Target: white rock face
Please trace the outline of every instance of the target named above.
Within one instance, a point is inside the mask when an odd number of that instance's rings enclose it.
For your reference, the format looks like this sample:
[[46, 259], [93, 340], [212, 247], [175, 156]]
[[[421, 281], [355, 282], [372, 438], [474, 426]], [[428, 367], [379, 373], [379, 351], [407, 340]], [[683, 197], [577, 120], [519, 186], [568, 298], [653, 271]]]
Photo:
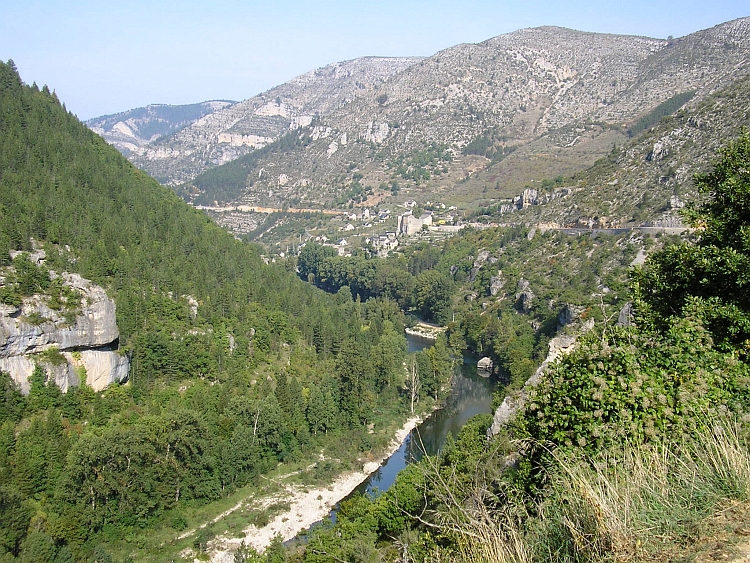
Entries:
[[291, 109], [286, 104], [280, 103], [272, 102], [264, 105], [255, 110], [254, 114], [260, 116], [273, 117], [273, 116], [290, 117], [291, 115]]
[[292, 118], [290, 122], [289, 129], [292, 130], [311, 125], [313, 119], [313, 115], [299, 115], [301, 116], [296, 116]]
[[33, 372], [37, 362], [41, 364], [47, 372], [49, 381], [53, 381], [63, 392], [67, 392], [69, 387], [79, 385], [80, 381], [77, 374], [71, 365], [67, 363], [57, 366], [38, 360], [28, 356], [13, 356], [5, 358], [0, 357], [0, 370], [9, 373], [14, 381], [19, 384], [21, 392], [25, 395], [29, 393], [30, 389], [29, 378]]
[[317, 126], [312, 129], [311, 136], [313, 140], [324, 139], [329, 137], [333, 131], [330, 127]]
[[378, 144], [383, 142], [387, 138], [389, 131], [389, 127], [387, 123], [383, 123], [369, 122], [366, 127], [366, 129], [362, 136], [365, 141], [372, 142]]
[[[550, 340], [548, 354], [546, 358], [536, 371], [525, 383], [523, 388], [519, 391], [505, 397], [502, 403], [495, 412], [493, 422], [488, 432], [489, 436], [496, 435], [506, 425], [525, 404], [528, 394], [529, 389], [537, 385], [548, 366], [554, 362], [563, 355], [572, 351], [576, 343], [576, 337], [567, 335], [557, 336]], [[594, 325], [592, 324], [582, 326], [582, 330], [589, 330]]]
[[110, 383], [120, 383], [127, 380], [129, 372], [129, 361], [128, 357], [115, 351], [87, 350], [80, 352], [80, 360], [76, 359], [71, 353], [65, 353], [64, 355], [70, 364], [78, 368], [84, 367], [86, 375], [86, 383], [96, 391], [104, 390]]
[[[28, 379], [37, 364], [42, 365], [47, 371], [49, 380], [53, 380], [65, 392], [70, 385], [80, 385], [79, 374], [84, 367], [87, 374], [87, 383], [98, 391], [115, 381], [122, 382], [127, 380], [129, 369], [129, 358], [106, 348], [115, 345], [119, 337], [116, 321], [114, 300], [108, 298], [103, 288], [96, 285], [76, 274], [62, 273], [64, 284], [82, 293], [80, 312], [72, 326], [57, 312], [49, 308], [44, 298], [37, 295], [26, 298], [20, 307], [4, 306], [0, 308], [0, 369], [9, 373], [26, 394], [29, 390]], [[67, 361], [53, 364], [42, 352], [56, 348]], [[28, 321], [33, 317], [41, 317], [42, 323], [33, 324]], [[73, 350], [79, 351], [81, 360], [74, 360]]]
[[223, 144], [228, 144], [231, 146], [236, 147], [247, 146], [253, 148], [261, 148], [274, 140], [272, 138], [255, 135], [247, 135], [224, 133], [220, 133], [217, 138], [218, 143]]
[[327, 158], [329, 158], [337, 151], [339, 146], [337, 142], [333, 141], [329, 146], [326, 152], [327, 156]]

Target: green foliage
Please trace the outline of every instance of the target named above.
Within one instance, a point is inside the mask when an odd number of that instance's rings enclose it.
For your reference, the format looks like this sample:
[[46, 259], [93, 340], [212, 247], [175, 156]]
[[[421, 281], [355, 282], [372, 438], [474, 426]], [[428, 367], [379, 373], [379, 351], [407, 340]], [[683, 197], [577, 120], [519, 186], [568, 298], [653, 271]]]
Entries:
[[37, 531], [32, 531], [23, 542], [19, 559], [20, 563], [53, 563], [56, 552], [56, 548], [53, 539], [43, 532]]
[[31, 262], [27, 254], [23, 253], [16, 257], [13, 261], [15, 283], [18, 291], [23, 296], [29, 296], [35, 293], [44, 291], [49, 287], [50, 281], [49, 273], [46, 268], [40, 267]]
[[389, 163], [389, 167], [393, 170], [395, 175], [407, 180], [412, 180], [419, 184], [419, 183], [430, 179], [432, 175], [441, 175], [444, 164], [452, 161], [452, 155], [447, 145], [435, 143], [433, 142], [423, 150], [414, 152], [408, 155], [399, 155]]
[[17, 422], [21, 419], [24, 408], [24, 399], [21, 393], [18, 385], [7, 372], [0, 371], [0, 427], [5, 421]]
[[453, 365], [449, 351], [446, 344], [446, 340], [444, 335], [439, 335], [434, 344], [426, 349], [416, 352], [416, 360], [418, 368], [419, 378], [419, 386], [421, 391], [425, 396], [429, 396], [436, 400], [440, 399], [441, 391], [447, 388], [451, 378]]
[[732, 355], [714, 350], [707, 332], [695, 319], [687, 318], [677, 323], [665, 334], [650, 334], [631, 328], [612, 330], [603, 342], [593, 335], [588, 336], [575, 351], [561, 359], [531, 391], [527, 406], [514, 422], [515, 435], [562, 447], [575, 447], [592, 454], [612, 445], [627, 440], [637, 443], [665, 436], [673, 436], [691, 432], [696, 416], [723, 409], [739, 410], [748, 398], [749, 367]]
[[435, 270], [427, 270], [418, 275], [415, 281], [415, 305], [419, 313], [427, 320], [433, 320], [438, 323], [444, 325], [451, 321], [451, 299], [453, 291], [452, 281], [446, 276]]
[[29, 522], [33, 512], [24, 502], [21, 492], [15, 486], [2, 484], [0, 487], [0, 522], [2, 522], [2, 526], [0, 526], [0, 548], [17, 556], [21, 543], [26, 534]]
[[517, 147], [507, 145], [507, 136], [495, 130], [491, 130], [470, 141], [462, 150], [463, 155], [476, 155], [485, 157], [491, 160], [493, 164], [500, 162], [507, 156], [515, 151]]
[[694, 246], [686, 243], [673, 246], [651, 257], [643, 269], [633, 273], [633, 288], [640, 324], [663, 330], [677, 318], [690, 314], [702, 319], [718, 346], [724, 348], [742, 347], [750, 337], [750, 296], [747, 291], [747, 274], [750, 268], [750, 137], [747, 132], [724, 148], [710, 173], [695, 176], [695, 184], [705, 196], [704, 201], [688, 209], [686, 217], [697, 230], [698, 240]]
[[258, 554], [254, 548], [247, 546], [243, 540], [239, 548], [235, 551], [233, 559], [233, 563], [248, 563], [257, 562], [259, 563], [265, 559]]
[[320, 268], [322, 263], [325, 259], [333, 257], [337, 255], [337, 251], [334, 247], [320, 245], [313, 243], [308, 243], [301, 251], [298, 257], [297, 264], [300, 277], [304, 280], [309, 281], [314, 281], [319, 278]]
[[269, 156], [283, 153], [298, 147], [303, 147], [311, 143], [310, 131], [294, 130], [265, 146], [222, 166], [210, 169], [197, 176], [191, 183], [178, 188], [178, 193], [184, 194], [186, 199], [190, 199], [192, 189], [196, 187], [200, 194], [193, 198], [193, 202], [200, 205], [211, 205], [235, 201], [250, 182], [249, 177], [263, 159]]
[[[95, 393], [84, 385], [61, 392], [42, 367], [60, 363], [60, 352], [46, 351], [29, 380], [30, 393], [25, 399], [8, 374], [0, 373], [0, 476], [3, 506], [14, 512], [2, 547], [19, 554], [23, 542], [36, 546], [43, 560], [44, 537], [30, 535], [29, 522], [53, 539], [58, 559], [70, 559], [71, 552], [90, 555], [100, 541], [108, 545], [134, 530], [139, 534], [169, 522], [180, 526], [185, 507], [208, 503], [250, 483], [285, 460], [296, 460], [330, 448], [340, 458], [353, 455], [345, 449], [366, 437], [376, 445], [381, 437], [369, 436], [362, 425], [376, 413], [385, 420], [401, 416], [404, 408], [397, 392], [397, 366], [404, 354], [403, 317], [395, 304], [384, 299], [364, 304], [344, 292], [332, 297], [299, 280], [288, 264], [263, 265], [258, 249], [238, 241], [128, 163], [118, 153], [67, 113], [49, 91], [23, 85], [13, 65], [0, 64], [0, 265], [8, 267], [10, 250], [32, 251], [39, 244], [47, 251], [46, 266], [39, 267], [21, 253], [7, 271], [0, 299], [17, 306], [27, 294], [39, 292], [53, 310], [74, 321], [82, 298], [46, 270], [75, 272], [103, 286], [116, 302], [121, 351], [131, 356], [130, 384]], [[341, 357], [342, 349], [357, 351], [347, 361]], [[348, 362], [358, 369], [348, 373]]]
[[673, 114], [693, 98], [695, 94], [695, 90], [677, 94], [657, 106], [646, 115], [642, 117], [631, 126], [628, 130], [628, 134], [632, 137], [643, 131], [652, 127], [658, 123], [663, 118]]

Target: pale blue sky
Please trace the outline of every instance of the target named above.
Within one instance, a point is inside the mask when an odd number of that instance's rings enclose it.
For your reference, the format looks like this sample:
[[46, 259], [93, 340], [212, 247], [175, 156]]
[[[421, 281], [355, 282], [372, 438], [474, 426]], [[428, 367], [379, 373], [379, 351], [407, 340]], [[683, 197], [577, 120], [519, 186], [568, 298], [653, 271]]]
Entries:
[[557, 2], [542, 0], [440, 0], [302, 1], [216, 0], [212, 2], [143, 0], [4, 0], [0, 6], [0, 60], [13, 59], [26, 83], [48, 84], [75, 114], [84, 119], [154, 103], [184, 104], [213, 99], [246, 99], [302, 73], [334, 62], [364, 56], [426, 56], [459, 43], [474, 43], [521, 28], [554, 25], [586, 31], [640, 35], [663, 38], [681, 36], [750, 14], [747, 0], [687, 1], [644, 1], [580, 0], [576, 2]]

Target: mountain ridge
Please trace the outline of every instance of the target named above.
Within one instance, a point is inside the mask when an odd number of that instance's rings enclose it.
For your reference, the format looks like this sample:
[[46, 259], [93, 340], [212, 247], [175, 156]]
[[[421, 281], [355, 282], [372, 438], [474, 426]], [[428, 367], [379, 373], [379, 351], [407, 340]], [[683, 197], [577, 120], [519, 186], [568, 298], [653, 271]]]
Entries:
[[133, 162], [167, 185], [174, 185], [191, 178], [206, 169], [235, 159], [255, 149], [265, 146], [291, 129], [311, 124], [316, 115], [327, 112], [337, 104], [346, 104], [362, 90], [420, 59], [416, 57], [364, 57], [357, 59], [333, 63], [298, 76], [283, 84], [238, 103], [231, 107], [203, 118], [170, 138], [152, 145], [131, 158]]
[[193, 123], [206, 115], [237, 103], [229, 100], [210, 100], [204, 102], [182, 105], [160, 104], [152, 104], [126, 111], [93, 118], [85, 122], [92, 130], [103, 137], [126, 156], [137, 152], [142, 147], [163, 137], [174, 133], [178, 130]]
[[[672, 41], [574, 31], [550, 27], [521, 30], [476, 44], [457, 45], [411, 65], [374, 87], [369, 96], [362, 96], [319, 117], [320, 121], [298, 130], [299, 143], [292, 150], [235, 161], [242, 171], [235, 170], [237, 201], [246, 205], [334, 207], [356, 183], [375, 189], [395, 181], [413, 192], [436, 194], [452, 192], [463, 181], [479, 173], [484, 189], [496, 182], [495, 196], [508, 198], [547, 169], [546, 178], [582, 170], [628, 139], [626, 128], [666, 100], [693, 91], [692, 105], [750, 71], [750, 18], [743, 18]], [[508, 152], [529, 147], [546, 134], [551, 140], [543, 149], [515, 153], [526, 160], [517, 169], [536, 163], [524, 174], [491, 174]], [[199, 176], [189, 183], [188, 193], [203, 193], [202, 201], [211, 201], [211, 183]], [[487, 151], [465, 151], [471, 143], [483, 141]]]

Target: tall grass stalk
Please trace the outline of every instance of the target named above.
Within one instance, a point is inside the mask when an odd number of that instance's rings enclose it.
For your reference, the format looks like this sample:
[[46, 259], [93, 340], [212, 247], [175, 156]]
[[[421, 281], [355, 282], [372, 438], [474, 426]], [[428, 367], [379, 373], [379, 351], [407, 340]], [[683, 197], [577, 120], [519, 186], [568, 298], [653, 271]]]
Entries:
[[750, 455], [740, 436], [738, 426], [727, 420], [713, 420], [696, 429], [689, 439], [679, 443], [664, 441], [658, 444], [634, 445], [610, 451], [594, 460], [573, 452], [553, 451], [549, 485], [543, 498], [529, 514], [522, 499], [503, 491], [505, 502], [501, 508], [494, 507], [498, 497], [490, 494], [488, 483], [503, 482], [479, 470], [471, 486], [456, 486], [461, 480], [435, 463], [427, 468], [427, 478], [441, 507], [429, 525], [439, 527], [442, 533], [453, 538], [459, 560], [468, 563], [530, 563], [534, 562], [575, 563], [621, 562], [655, 558], [669, 549], [683, 549], [705, 534], [711, 518], [732, 502], [750, 501]]
[[716, 420], [698, 429], [694, 437], [681, 444], [667, 443], [627, 447], [595, 461], [568, 453], [554, 452], [555, 466], [552, 484], [533, 527], [526, 536], [526, 541], [535, 546], [535, 561], [626, 561], [658, 552], [668, 546], [688, 544], [706, 532], [705, 527], [709, 518], [729, 502], [750, 500], [750, 454], [740, 438], [737, 426], [725, 420]]

